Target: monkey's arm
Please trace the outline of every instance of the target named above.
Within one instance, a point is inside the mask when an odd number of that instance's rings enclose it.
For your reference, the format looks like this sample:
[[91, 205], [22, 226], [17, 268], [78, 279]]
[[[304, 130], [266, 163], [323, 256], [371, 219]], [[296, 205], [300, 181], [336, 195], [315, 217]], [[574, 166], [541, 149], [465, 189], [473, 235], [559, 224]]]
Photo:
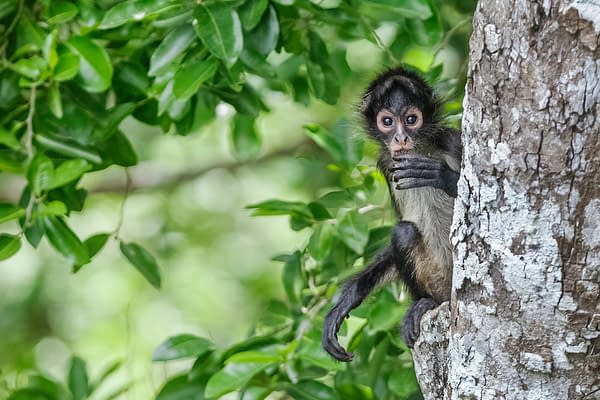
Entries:
[[417, 154], [403, 154], [398, 156], [394, 157], [389, 169], [391, 175], [391, 179], [396, 183], [395, 188], [399, 190], [421, 187], [434, 187], [445, 191], [450, 197], [457, 197], [457, 184], [459, 177], [459, 173], [451, 169], [445, 161]]
[[380, 253], [370, 266], [347, 282], [342, 291], [336, 304], [328, 314], [325, 319], [322, 341], [322, 346], [330, 355], [339, 360], [348, 362], [352, 360], [353, 355], [345, 350], [338, 341], [337, 334], [342, 323], [352, 309], [356, 308], [369, 294], [372, 291], [381, 284], [390, 279], [396, 271], [393, 261], [392, 249], [389, 246]]

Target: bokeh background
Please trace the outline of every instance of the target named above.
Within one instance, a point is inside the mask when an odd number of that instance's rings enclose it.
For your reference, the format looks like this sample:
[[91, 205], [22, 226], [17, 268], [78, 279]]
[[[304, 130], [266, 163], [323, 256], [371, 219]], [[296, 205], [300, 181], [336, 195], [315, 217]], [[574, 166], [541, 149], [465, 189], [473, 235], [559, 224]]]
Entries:
[[[272, 260], [274, 256], [306, 247], [310, 232], [291, 230], [286, 216], [254, 217], [246, 206], [270, 199], [309, 201], [324, 193], [329, 186], [340, 186], [339, 177], [327, 168], [327, 155], [304, 134], [303, 126], [311, 122], [330, 127], [337, 123], [358, 140], [363, 134], [355, 114], [363, 88], [379, 72], [394, 65], [389, 56], [391, 50], [398, 61], [425, 72], [437, 65], [444, 65], [437, 89], [450, 100], [451, 124], [459, 124], [472, 2], [437, 3], [444, 11], [445, 32], [435, 44], [397, 43], [398, 30], [409, 29], [387, 21], [376, 30], [382, 45], [361, 39], [345, 44], [352, 78], [347, 81], [335, 106], [314, 99], [308, 106], [294, 102], [289, 96], [266, 89], [262, 92], [271, 111], [260, 114], [257, 127], [262, 137], [262, 148], [256, 160], [243, 162], [235, 158], [229, 133], [234, 108], [225, 103], [218, 104], [216, 120], [187, 136], [164, 133], [131, 117], [123, 121], [120, 127], [132, 143], [141, 161], [127, 170], [116, 166], [86, 175], [79, 185], [90, 191], [84, 212], [71, 215], [68, 223], [81, 238], [97, 232], [112, 232], [121, 224], [120, 238], [141, 243], [155, 255], [162, 270], [163, 288], [155, 290], [121, 255], [117, 243], [111, 240], [96, 258], [75, 275], [44, 239], [37, 250], [26, 245], [13, 257], [0, 263], [0, 399], [25, 382], [28, 370], [36, 370], [63, 381], [73, 353], [85, 360], [92, 376], [116, 362], [122, 363], [109, 385], [102, 389], [104, 394], [126, 385], [129, 391], [116, 398], [150, 399], [170, 375], [190, 367], [191, 362], [151, 363], [153, 350], [169, 336], [188, 332], [211, 339], [218, 346], [226, 347], [246, 337], [271, 300], [284, 298], [281, 263]], [[0, 200], [17, 201], [26, 182], [18, 175], [0, 172]], [[388, 208], [388, 200], [384, 184], [379, 182], [370, 202]], [[364, 165], [373, 166], [376, 147], [367, 143]]]

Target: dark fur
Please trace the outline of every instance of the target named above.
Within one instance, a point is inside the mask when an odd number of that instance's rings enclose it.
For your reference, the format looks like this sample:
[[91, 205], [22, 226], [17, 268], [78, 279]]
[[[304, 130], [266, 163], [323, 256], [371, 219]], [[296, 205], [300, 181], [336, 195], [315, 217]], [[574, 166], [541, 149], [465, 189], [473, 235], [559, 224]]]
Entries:
[[[423, 314], [449, 298], [451, 289], [452, 255], [449, 232], [460, 165], [462, 147], [459, 132], [442, 124], [439, 100], [427, 83], [415, 73], [399, 68], [384, 72], [372, 82], [365, 94], [360, 108], [368, 134], [382, 145], [378, 166], [386, 178], [395, 210], [400, 220], [394, 227], [390, 246], [386, 247], [367, 268], [346, 283], [337, 302], [325, 319], [322, 343], [325, 350], [338, 360], [351, 361], [352, 354], [343, 349], [337, 339], [337, 333], [344, 318], [375, 289], [384, 283], [400, 277], [415, 301], [409, 309], [402, 323], [402, 336], [411, 348], [420, 333], [419, 323]], [[378, 128], [375, 119], [380, 110], [387, 109], [400, 118], [408, 107], [417, 107], [423, 115], [423, 125], [415, 130], [406, 129], [415, 147], [410, 151], [392, 154], [390, 150], [391, 135], [382, 133]]]

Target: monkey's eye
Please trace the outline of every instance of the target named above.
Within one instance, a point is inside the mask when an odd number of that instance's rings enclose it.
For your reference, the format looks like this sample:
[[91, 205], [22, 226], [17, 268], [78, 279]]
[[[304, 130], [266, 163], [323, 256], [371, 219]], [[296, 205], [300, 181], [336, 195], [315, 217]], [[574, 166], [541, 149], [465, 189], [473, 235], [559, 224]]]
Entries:
[[387, 127], [391, 127], [392, 126], [394, 122], [392, 118], [390, 117], [384, 117], [383, 119], [382, 117], [382, 122], [383, 126]]
[[409, 125], [413, 125], [417, 123], [418, 117], [416, 115], [412, 114], [406, 117], [406, 124]]

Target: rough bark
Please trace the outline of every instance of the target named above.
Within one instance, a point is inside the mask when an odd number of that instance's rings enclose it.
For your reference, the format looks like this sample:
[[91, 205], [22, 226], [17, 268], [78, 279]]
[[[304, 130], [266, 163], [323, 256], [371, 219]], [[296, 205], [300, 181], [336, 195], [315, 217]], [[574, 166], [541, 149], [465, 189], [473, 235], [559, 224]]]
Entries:
[[[448, 336], [443, 339], [443, 332], [429, 331], [417, 344], [413, 353], [426, 399], [600, 399], [600, 2], [596, 0], [564, 1], [482, 0], [475, 13], [463, 123], [464, 145], [463, 168], [456, 205], [453, 238], [456, 250]], [[424, 329], [444, 329], [444, 311], [424, 318]], [[428, 366], [448, 365], [446, 382], [442, 372]], [[447, 352], [442, 348], [445, 340], [449, 342]]]

